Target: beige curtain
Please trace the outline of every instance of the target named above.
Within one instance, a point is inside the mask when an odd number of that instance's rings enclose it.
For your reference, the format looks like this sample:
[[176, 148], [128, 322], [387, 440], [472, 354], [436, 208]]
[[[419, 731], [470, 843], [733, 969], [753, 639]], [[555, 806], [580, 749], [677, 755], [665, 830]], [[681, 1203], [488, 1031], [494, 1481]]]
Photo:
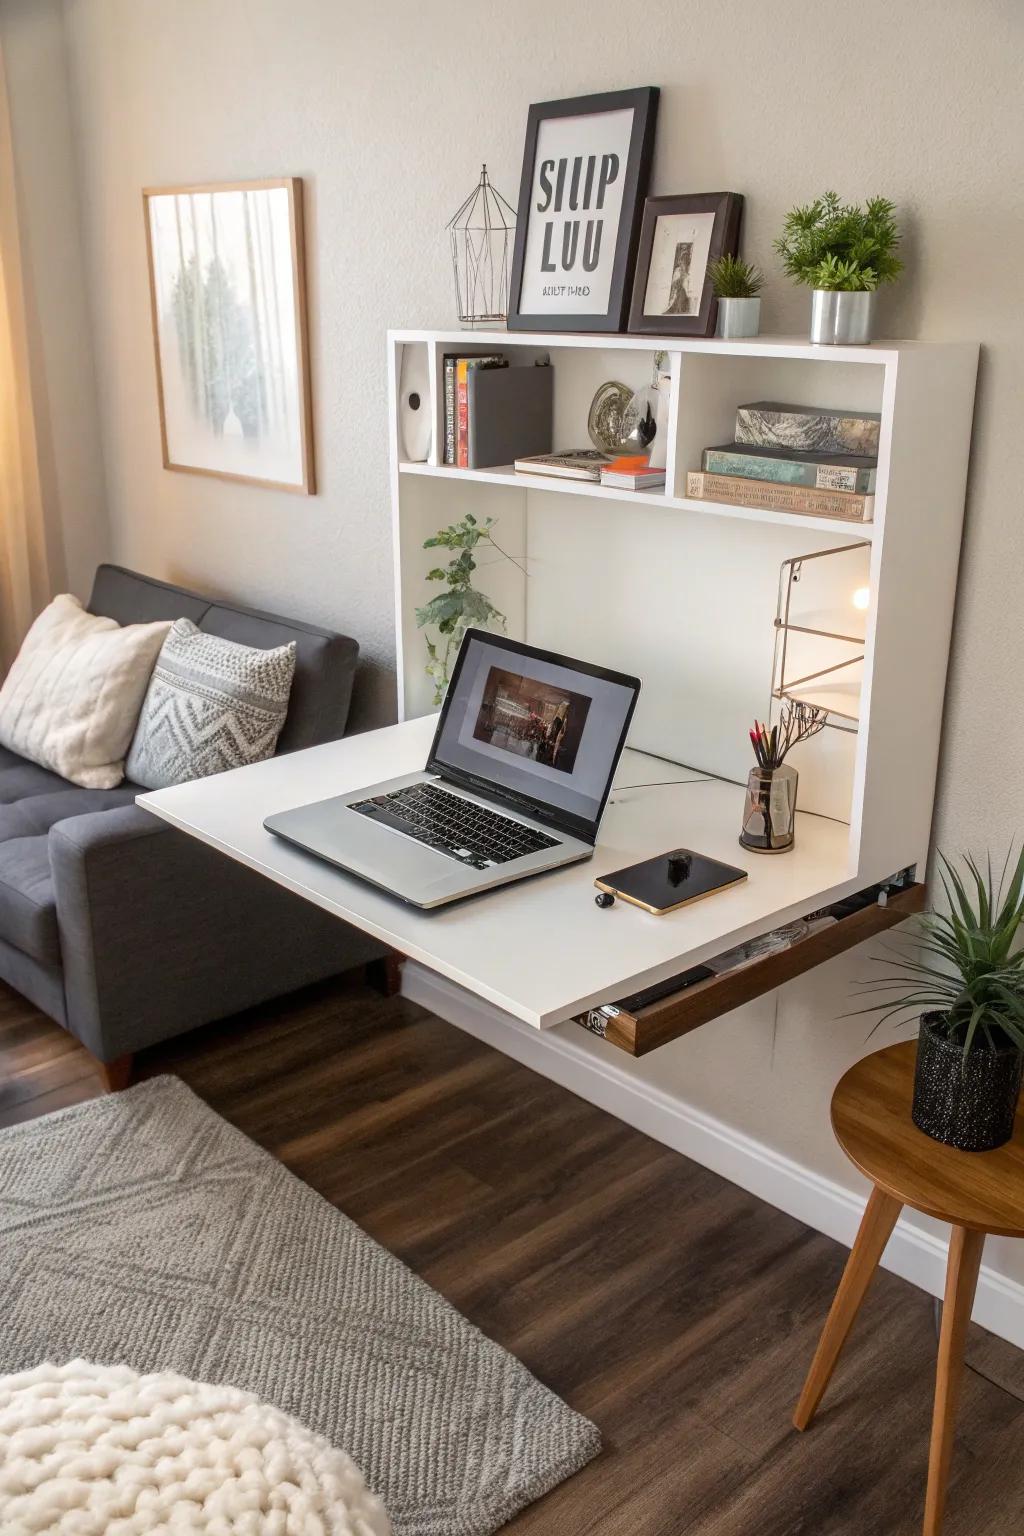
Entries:
[[25, 310], [18, 230], [15, 172], [6, 84], [0, 52], [0, 678], [4, 674], [33, 618], [49, 597], [49, 579], [37, 443], [31, 398], [27, 319]]

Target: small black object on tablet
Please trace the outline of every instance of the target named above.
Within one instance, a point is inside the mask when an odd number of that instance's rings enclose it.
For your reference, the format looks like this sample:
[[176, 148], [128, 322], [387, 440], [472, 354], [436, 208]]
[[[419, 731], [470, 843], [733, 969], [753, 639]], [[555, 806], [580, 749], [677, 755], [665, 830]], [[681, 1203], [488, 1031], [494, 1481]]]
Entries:
[[746, 880], [746, 871], [707, 857], [689, 849], [674, 849], [667, 853], [611, 873], [594, 881], [598, 889], [632, 903], [655, 915], [662, 915]]

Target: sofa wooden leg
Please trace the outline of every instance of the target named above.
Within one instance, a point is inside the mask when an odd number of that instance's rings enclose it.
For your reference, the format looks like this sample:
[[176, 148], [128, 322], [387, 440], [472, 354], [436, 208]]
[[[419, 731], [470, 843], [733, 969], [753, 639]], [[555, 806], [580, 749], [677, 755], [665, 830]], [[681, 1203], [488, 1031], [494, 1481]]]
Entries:
[[393, 951], [378, 959], [366, 963], [365, 972], [367, 983], [383, 996], [388, 998], [398, 995], [401, 987], [401, 968], [404, 957]]
[[111, 1061], [107, 1062], [94, 1058], [102, 1082], [106, 1092], [118, 1092], [128, 1087], [131, 1083], [134, 1058], [131, 1053], [127, 1053]]

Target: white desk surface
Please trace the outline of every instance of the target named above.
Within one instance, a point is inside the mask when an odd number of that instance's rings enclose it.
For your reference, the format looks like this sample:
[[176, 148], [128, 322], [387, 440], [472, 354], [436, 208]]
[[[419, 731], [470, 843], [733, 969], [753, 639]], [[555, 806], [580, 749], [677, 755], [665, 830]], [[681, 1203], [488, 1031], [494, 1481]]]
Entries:
[[[738, 845], [743, 789], [629, 750], [623, 755], [592, 860], [508, 886], [454, 906], [423, 913], [277, 839], [261, 825], [267, 815], [421, 768], [426, 760], [436, 718], [426, 717], [139, 797], [141, 806], [534, 1026], [548, 1028], [595, 1003], [614, 1000], [857, 889], [856, 871], [850, 865], [848, 827], [822, 818], [799, 814], [796, 848], [777, 857], [748, 853]], [[735, 888], [665, 916], [655, 917], [620, 901], [604, 911], [594, 904], [594, 878], [676, 846], [686, 846], [746, 869], [750, 879]], [[628, 789], [633, 784], [679, 779], [668, 787]]]

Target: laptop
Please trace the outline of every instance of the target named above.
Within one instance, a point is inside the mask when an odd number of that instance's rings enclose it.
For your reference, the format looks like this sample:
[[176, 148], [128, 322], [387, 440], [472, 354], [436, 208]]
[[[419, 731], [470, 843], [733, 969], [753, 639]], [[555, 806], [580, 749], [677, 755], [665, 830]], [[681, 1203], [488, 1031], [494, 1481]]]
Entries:
[[266, 818], [268, 831], [420, 908], [429, 909], [517, 880], [590, 857], [641, 686], [638, 679], [470, 628], [460, 648], [425, 769]]

